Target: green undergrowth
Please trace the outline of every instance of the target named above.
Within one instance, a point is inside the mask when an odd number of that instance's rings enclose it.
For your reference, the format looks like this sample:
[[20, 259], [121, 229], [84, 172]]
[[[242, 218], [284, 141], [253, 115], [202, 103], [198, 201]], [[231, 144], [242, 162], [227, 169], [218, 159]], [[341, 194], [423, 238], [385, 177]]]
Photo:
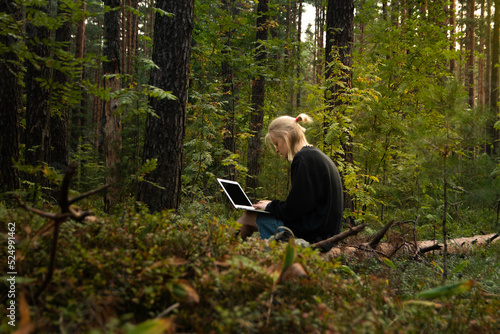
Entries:
[[[176, 214], [169, 212], [151, 214], [142, 208], [132, 205], [111, 215], [82, 223], [70, 221], [63, 223], [59, 237], [56, 267], [52, 280], [36, 302], [34, 296], [47, 273], [52, 240], [52, 230], [43, 231], [49, 221], [19, 209], [8, 209], [2, 206], [0, 212], [2, 245], [7, 245], [7, 222], [16, 222], [16, 270], [17, 326], [30, 324], [40, 333], [302, 333], [389, 333], [472, 332], [493, 333], [500, 327], [500, 296], [499, 242], [475, 248], [466, 254], [449, 256], [448, 265], [450, 274], [445, 287], [430, 297], [422, 293], [441, 286], [442, 256], [429, 254], [423, 261], [405, 257], [384, 260], [372, 257], [360, 258], [346, 255], [339, 258], [330, 258], [314, 250], [284, 243], [264, 243], [256, 235], [243, 244], [236, 234], [238, 226], [232, 219], [217, 218], [212, 214], [223, 208], [201, 211], [202, 206]], [[287, 279], [282, 276], [287, 261], [295, 263], [306, 272], [293, 272]], [[12, 330], [7, 317], [2, 315], [0, 332]], [[3, 246], [0, 252], [2, 258], [6, 258], [7, 247]], [[2, 305], [8, 299], [2, 288]]]

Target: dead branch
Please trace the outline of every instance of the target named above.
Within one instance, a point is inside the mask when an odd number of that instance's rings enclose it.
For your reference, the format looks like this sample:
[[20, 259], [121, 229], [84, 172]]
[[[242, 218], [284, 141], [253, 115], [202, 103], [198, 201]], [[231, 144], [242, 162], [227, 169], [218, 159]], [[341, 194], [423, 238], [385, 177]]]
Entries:
[[394, 225], [395, 221], [391, 221], [383, 227], [380, 231], [375, 234], [372, 240], [369, 244], [369, 246], [373, 249], [377, 248], [376, 247], [385, 235], [390, 228]]
[[493, 242], [496, 238], [500, 236], [499, 234], [497, 234], [493, 235], [489, 240], [488, 238], [487, 243], [489, 243]]
[[69, 188], [77, 167], [77, 163], [73, 162], [69, 167], [63, 179], [61, 186], [60, 194], [58, 202], [61, 212], [59, 213], [46, 212], [29, 206], [25, 203], [17, 196], [15, 196], [20, 206], [26, 210], [54, 221], [43, 228], [44, 233], [53, 227], [53, 235], [49, 266], [47, 274], [39, 289], [35, 294], [35, 301], [46, 288], [51, 281], [55, 267], [57, 253], [58, 237], [61, 224], [67, 220], [72, 219], [81, 222], [87, 217], [93, 215], [93, 211], [83, 211], [71, 204], [73, 204], [82, 199], [97, 193], [109, 187], [108, 185], [95, 189], [71, 199], [69, 197]]
[[76, 203], [76, 202], [100, 192], [101, 191], [106, 189], [110, 187], [110, 186], [111, 185], [107, 184], [103, 186], [89, 191], [85, 193], [79, 195], [73, 198], [68, 200], [69, 205]]
[[435, 250], [439, 250], [443, 247], [441, 245], [437, 244], [431, 246], [420, 248], [418, 251], [419, 254], [423, 254], [428, 252], [431, 251]]
[[336, 245], [340, 241], [345, 239], [350, 236], [355, 235], [362, 231], [367, 225], [366, 223], [359, 225], [325, 240], [318, 242], [312, 245], [312, 247], [327, 250]]

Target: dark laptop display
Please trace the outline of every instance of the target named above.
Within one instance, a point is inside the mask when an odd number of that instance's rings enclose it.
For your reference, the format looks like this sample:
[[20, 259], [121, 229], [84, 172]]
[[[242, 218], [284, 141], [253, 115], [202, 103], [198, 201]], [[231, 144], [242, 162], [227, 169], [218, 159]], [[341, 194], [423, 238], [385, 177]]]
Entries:
[[253, 208], [252, 204], [245, 192], [243, 190], [238, 182], [227, 180], [221, 179], [217, 179], [219, 183], [228, 197], [235, 208], [240, 209], [244, 209], [244, 210], [260, 212], [269, 213], [265, 211]]

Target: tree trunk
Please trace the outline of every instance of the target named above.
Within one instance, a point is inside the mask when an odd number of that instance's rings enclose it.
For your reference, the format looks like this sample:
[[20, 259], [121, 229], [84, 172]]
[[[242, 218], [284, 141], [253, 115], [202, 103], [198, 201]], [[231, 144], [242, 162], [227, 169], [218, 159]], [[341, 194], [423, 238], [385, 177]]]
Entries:
[[[339, 74], [332, 72], [333, 67], [329, 66], [337, 55], [344, 66], [343, 73], [339, 79], [343, 81], [343, 85], [333, 84], [330, 88], [328, 86], [325, 98], [330, 107], [330, 113], [333, 114], [335, 107], [341, 106], [344, 102], [340, 98], [341, 94], [352, 87], [352, 55], [353, 33], [354, 5], [353, 0], [328, 0], [326, 23], [327, 28], [326, 35], [326, 58], [325, 56], [326, 79], [331, 79]], [[353, 164], [353, 155], [350, 135], [346, 135], [342, 140], [342, 145], [344, 153], [343, 159], [346, 164]], [[344, 200], [345, 208], [352, 211], [354, 207], [352, 196], [345, 192]], [[329, 128], [329, 124], [325, 124], [325, 128]]]
[[[17, 169], [14, 168], [13, 162], [17, 161], [19, 157], [19, 118], [18, 113], [21, 108], [21, 87], [19, 84], [19, 80], [16, 74], [20, 72], [19, 66], [14, 64], [19, 60], [17, 56], [14, 52], [7, 52], [2, 54], [2, 61], [0, 61], [0, 99], [2, 102], [2, 108], [0, 108], [0, 127], [2, 130], [0, 134], [0, 192], [13, 191], [19, 187]], [[15, 1], [0, 0], [0, 11], [11, 16], [13, 21], [19, 21], [22, 15], [20, 7], [15, 5]], [[17, 42], [13, 35], [8, 35], [0, 34], [0, 43], [8, 48], [12, 46]]]
[[[105, 165], [107, 169], [106, 183], [111, 185], [105, 196], [105, 211], [109, 212], [119, 200], [119, 196], [121, 189], [119, 184], [120, 180], [120, 168], [119, 168], [122, 145], [121, 128], [121, 121], [120, 117], [116, 112], [118, 107], [118, 103], [116, 98], [105, 101], [104, 110], [104, 148]], [[103, 75], [115, 75], [108, 78], [104, 78], [104, 88], [109, 89], [111, 93], [120, 90], [120, 80], [116, 75], [120, 74], [120, 10], [111, 10], [104, 14], [104, 38], [105, 42], [104, 49], [104, 54], [107, 60], [103, 64]], [[104, 4], [110, 8], [115, 9], [120, 6], [120, 0], [104, 0]]]
[[[28, 47], [40, 60], [36, 65], [30, 62], [26, 63], [25, 91], [26, 89], [26, 121], [25, 142], [26, 146], [25, 155], [25, 159], [26, 163], [34, 166], [44, 162], [49, 164], [51, 151], [50, 132], [50, 121], [51, 119], [49, 101], [50, 91], [47, 87], [42, 86], [40, 80], [48, 80], [50, 77], [50, 69], [46, 67], [45, 59], [50, 56], [50, 51], [47, 45], [42, 42], [46, 39], [50, 39], [50, 31], [46, 28], [42, 26], [35, 26], [28, 21], [26, 25], [26, 34], [28, 38]], [[36, 176], [31, 180], [38, 183], [42, 181], [41, 176]], [[48, 13], [49, 9], [47, 7], [38, 7], [37, 10], [43, 11]]]
[[[492, 48], [491, 55], [492, 53], [491, 68], [491, 85], [490, 91], [491, 95], [490, 100], [490, 105], [492, 112], [492, 116], [495, 122], [498, 121], [499, 108], [498, 104], [499, 100], [499, 63], [500, 59], [499, 55], [500, 47], [500, 0], [494, 0], [495, 7], [494, 22], [494, 27], [492, 41]], [[490, 131], [492, 135], [493, 145], [494, 148], [493, 153], [498, 150], [500, 144], [499, 141], [500, 138], [499, 131], [494, 128], [492, 123], [490, 126]]]
[[[455, 51], [456, 47], [456, 0], [450, 0], [449, 18], [450, 34], [450, 49], [451, 51]], [[454, 59], [450, 59], [450, 72], [453, 76], [454, 75], [456, 71], [456, 60]]]
[[475, 104], [475, 98], [474, 75], [474, 62], [475, 30], [474, 26], [475, 22], [475, 0], [468, 0], [468, 10], [467, 8], [468, 15], [467, 32], [466, 30], [467, 49], [468, 55], [466, 69], [465, 71], [466, 75], [467, 86], [468, 92], [468, 101], [470, 108], [474, 108]]
[[[61, 171], [66, 171], [69, 164], [69, 134], [68, 130], [69, 124], [69, 112], [68, 108], [61, 108], [58, 114], [53, 114], [51, 117], [50, 137], [56, 139], [52, 141], [51, 167], [52, 166]], [[56, 31], [56, 41], [64, 43], [64, 51], [69, 51], [69, 44], [71, 40], [71, 31], [72, 27], [71, 22], [67, 21]], [[54, 80], [62, 87], [66, 87], [70, 80], [68, 74], [58, 70], [54, 70]], [[61, 10], [62, 8], [60, 0], [59, 0], [58, 7], [59, 14], [64, 16], [64, 11]]]
[[490, 105], [491, 92], [490, 94], [491, 84], [491, 67], [492, 63], [491, 58], [491, 34], [492, 4], [492, 0], [487, 0], [486, 8], [486, 12], [485, 33], [486, 37], [485, 38], [485, 54], [486, 52], [485, 61], [485, 80], [484, 84], [485, 88], [485, 107]]
[[[223, 82], [222, 90], [223, 90], [224, 103], [223, 107], [225, 112], [224, 121], [224, 127], [223, 142], [224, 150], [229, 154], [235, 153], [236, 149], [236, 127], [235, 120], [234, 97], [233, 68], [231, 61], [231, 43], [233, 36], [233, 31], [227, 30], [224, 37], [226, 47], [221, 51], [224, 56], [221, 66]], [[227, 15], [233, 17], [237, 14], [237, 10], [233, 0], [223, 0], [223, 8], [227, 11]], [[225, 166], [225, 176], [227, 179], [234, 180], [236, 179], [236, 169], [233, 164]]]
[[296, 66], [297, 89], [296, 102], [296, 108], [299, 109], [301, 105], [301, 71], [302, 73], [301, 64], [301, 46], [300, 48], [302, 29], [302, 18], [303, 4], [303, 0], [300, 0], [298, 10], [297, 37]]
[[485, 32], [486, 34], [485, 27], [485, 0], [481, 0], [481, 17], [479, 29], [479, 46], [478, 69], [477, 86], [478, 104], [481, 109], [483, 109], [485, 105], [485, 56], [484, 58], [485, 52], [484, 48], [485, 42]]
[[[248, 169], [247, 186], [250, 189], [251, 195], [255, 200], [256, 195], [255, 191], [258, 186], [258, 178], [261, 168], [260, 164], [261, 148], [262, 144], [261, 139], [261, 133], [263, 126], [264, 111], [263, 110], [265, 98], [265, 77], [261, 75], [257, 75], [252, 82], [252, 98], [251, 100], [252, 108], [250, 120], [250, 129], [251, 135], [249, 139], [248, 150], [248, 156], [247, 165]], [[259, 66], [263, 66], [266, 59], [266, 54], [265, 47], [260, 41], [267, 41], [268, 29], [267, 25], [268, 17], [268, 0], [259, 1], [257, 10], [258, 16], [256, 24], [257, 28], [256, 37], [255, 61]]]
[[321, 83], [321, 78], [323, 74], [323, 50], [324, 30], [325, 8], [322, 1], [319, 0], [315, 0], [316, 11], [315, 18], [315, 43], [316, 47], [314, 50], [315, 54], [314, 71], [314, 83], [319, 84]]
[[157, 168], [146, 177], [149, 182], [142, 182], [139, 189], [138, 200], [143, 201], [152, 211], [159, 211], [163, 209], [178, 209], [180, 202], [183, 147], [189, 79], [191, 40], [193, 24], [194, 0], [179, 1], [175, 0], [157, 0], [156, 7], [170, 13], [174, 14], [173, 17], [157, 14], [155, 18], [154, 31], [154, 42], [152, 60], [160, 68], [151, 70], [150, 84], [167, 91], [171, 91], [177, 98], [176, 100], [160, 100], [152, 98], [149, 103], [159, 117], [148, 115], [146, 126], [146, 131], [144, 149], [144, 162], [153, 159], [157, 159]]

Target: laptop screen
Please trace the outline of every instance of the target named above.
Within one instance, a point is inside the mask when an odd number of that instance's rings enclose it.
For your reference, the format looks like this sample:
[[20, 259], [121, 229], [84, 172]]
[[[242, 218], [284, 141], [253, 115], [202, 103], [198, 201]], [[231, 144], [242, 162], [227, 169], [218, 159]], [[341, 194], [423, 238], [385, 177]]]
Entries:
[[235, 205], [252, 206], [252, 204], [248, 199], [243, 191], [239, 185], [239, 184], [234, 183], [226, 182], [222, 179], [220, 182], [222, 186], [223, 186]]

